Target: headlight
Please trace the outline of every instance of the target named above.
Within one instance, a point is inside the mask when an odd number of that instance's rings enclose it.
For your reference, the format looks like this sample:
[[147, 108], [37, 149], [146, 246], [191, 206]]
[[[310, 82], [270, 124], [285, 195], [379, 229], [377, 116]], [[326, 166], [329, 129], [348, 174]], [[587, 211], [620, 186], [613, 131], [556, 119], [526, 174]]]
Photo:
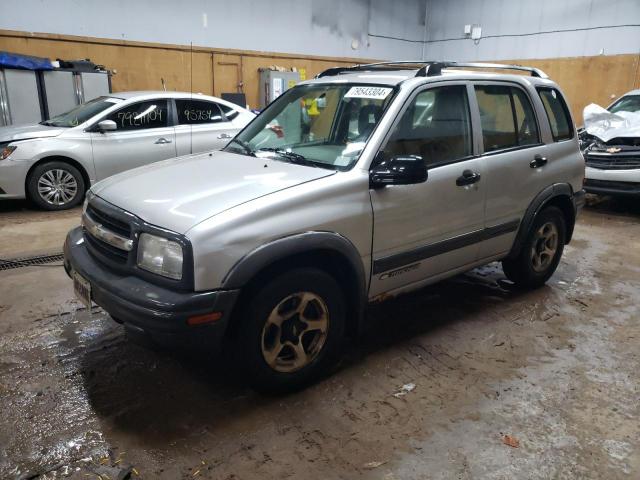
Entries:
[[142, 233], [139, 239], [137, 259], [137, 265], [141, 268], [159, 275], [178, 280], [182, 279], [183, 252], [182, 247], [179, 243], [168, 240], [164, 238], [146, 233]]
[[17, 146], [5, 146], [0, 152], [0, 160], [3, 160], [9, 157], [17, 148]]

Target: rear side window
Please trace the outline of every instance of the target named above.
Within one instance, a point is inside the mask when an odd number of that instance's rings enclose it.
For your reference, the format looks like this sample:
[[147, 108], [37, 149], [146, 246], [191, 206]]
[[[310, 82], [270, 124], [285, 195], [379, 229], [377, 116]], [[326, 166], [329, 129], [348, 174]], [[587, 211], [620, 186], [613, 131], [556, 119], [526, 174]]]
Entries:
[[540, 143], [536, 120], [529, 100], [525, 93], [518, 88], [502, 85], [476, 85], [475, 90], [480, 112], [484, 146], [484, 151], [488, 152], [536, 144]]
[[118, 131], [148, 129], [166, 127], [168, 121], [167, 102], [165, 98], [160, 100], [140, 102], [129, 105], [109, 115], [107, 119], [112, 120], [116, 123]]
[[175, 99], [179, 125], [184, 125], [207, 124], [216, 123], [224, 121], [224, 117], [218, 105], [215, 103], [207, 101], [186, 99]]
[[572, 139], [574, 130], [568, 108], [562, 96], [558, 90], [551, 88], [539, 88], [538, 91], [547, 114], [554, 141], [559, 141]]

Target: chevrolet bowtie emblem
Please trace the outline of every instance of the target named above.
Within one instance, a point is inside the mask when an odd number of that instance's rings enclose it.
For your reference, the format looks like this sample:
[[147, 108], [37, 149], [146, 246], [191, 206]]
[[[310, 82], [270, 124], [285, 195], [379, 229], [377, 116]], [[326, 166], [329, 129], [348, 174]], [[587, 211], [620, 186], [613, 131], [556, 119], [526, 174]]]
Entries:
[[621, 151], [622, 149], [619, 147], [611, 147], [606, 149], [606, 152], [611, 153], [617, 153]]

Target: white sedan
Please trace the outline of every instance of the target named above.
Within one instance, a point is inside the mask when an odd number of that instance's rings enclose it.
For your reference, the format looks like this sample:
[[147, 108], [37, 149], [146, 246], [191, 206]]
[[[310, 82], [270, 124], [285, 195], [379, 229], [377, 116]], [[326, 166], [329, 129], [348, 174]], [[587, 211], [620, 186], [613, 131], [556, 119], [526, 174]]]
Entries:
[[122, 92], [96, 98], [68, 112], [35, 125], [0, 127], [0, 199], [29, 199], [44, 209], [57, 210], [70, 208], [82, 202], [86, 190], [95, 182], [123, 171], [169, 158], [220, 149], [256, 116], [250, 111], [216, 97], [180, 92]]

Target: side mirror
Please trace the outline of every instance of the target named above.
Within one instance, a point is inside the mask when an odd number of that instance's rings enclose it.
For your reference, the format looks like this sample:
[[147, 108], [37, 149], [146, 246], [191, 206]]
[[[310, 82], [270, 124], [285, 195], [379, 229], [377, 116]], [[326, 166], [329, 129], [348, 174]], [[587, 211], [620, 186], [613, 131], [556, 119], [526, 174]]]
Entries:
[[415, 155], [398, 155], [382, 161], [370, 171], [370, 188], [381, 188], [387, 185], [406, 185], [426, 182], [428, 176], [426, 164], [421, 156]]
[[97, 129], [102, 133], [106, 132], [107, 131], [113, 131], [117, 130], [117, 124], [112, 120], [102, 120], [104, 121], [100, 121], [97, 125]]

